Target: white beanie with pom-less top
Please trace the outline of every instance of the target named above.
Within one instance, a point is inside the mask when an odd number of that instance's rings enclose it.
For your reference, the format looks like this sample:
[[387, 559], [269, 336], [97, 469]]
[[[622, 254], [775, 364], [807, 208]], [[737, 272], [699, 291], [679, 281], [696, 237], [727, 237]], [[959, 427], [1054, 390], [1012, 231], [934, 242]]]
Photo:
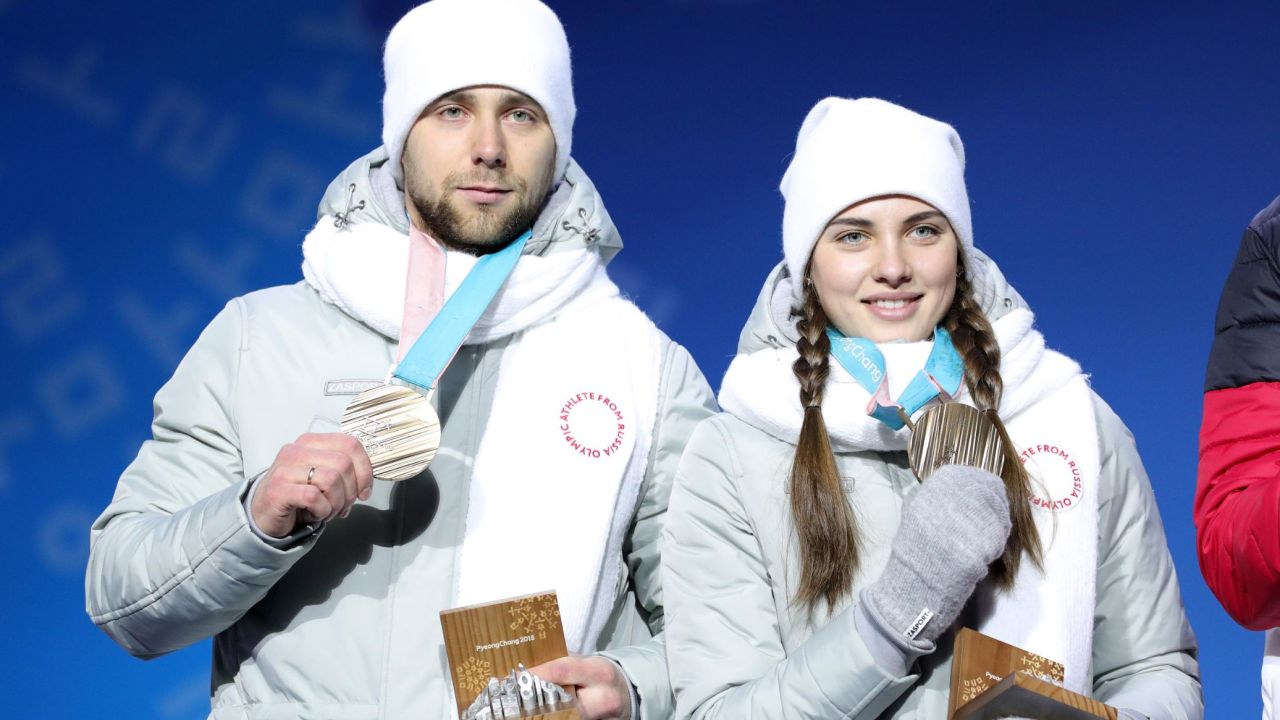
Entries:
[[797, 305], [802, 299], [803, 277], [815, 244], [830, 220], [847, 208], [863, 200], [890, 195], [907, 195], [928, 203], [946, 216], [964, 248], [973, 246], [971, 217], [964, 177], [965, 153], [959, 136], [951, 126], [877, 98], [850, 99], [829, 97], [816, 104], [806, 117], [798, 136], [794, 156], [779, 186], [784, 197], [783, 240], [784, 257], [792, 279], [792, 292]]
[[573, 95], [570, 50], [563, 27], [554, 12], [539, 0], [431, 0], [409, 11], [392, 27], [386, 42], [383, 61], [385, 82], [382, 140], [389, 155], [388, 165], [398, 185], [403, 183], [402, 154], [408, 134], [424, 108], [442, 96], [462, 88], [485, 85], [503, 86], [530, 96], [544, 109], [556, 142], [555, 179], [560, 180], [569, 161], [576, 108]]

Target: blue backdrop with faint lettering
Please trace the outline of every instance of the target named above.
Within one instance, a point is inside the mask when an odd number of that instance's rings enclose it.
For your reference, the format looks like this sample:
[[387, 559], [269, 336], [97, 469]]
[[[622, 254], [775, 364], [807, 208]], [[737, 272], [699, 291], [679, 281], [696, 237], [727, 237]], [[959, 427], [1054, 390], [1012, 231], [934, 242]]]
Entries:
[[[1261, 636], [1235, 627], [1208, 592], [1197, 567], [1191, 516], [1202, 379], [1216, 300], [1245, 223], [1280, 191], [1280, 97], [1277, 93], [1277, 3], [867, 3], [808, 0], [553, 1], [573, 44], [577, 101], [576, 156], [598, 184], [628, 246], [611, 267], [621, 286], [693, 355], [717, 386], [762, 277], [780, 255], [781, 201], [776, 189], [805, 111], [826, 94], [881, 96], [953, 123], [966, 142], [976, 238], [1028, 298], [1051, 345], [1079, 359], [1098, 389], [1133, 429], [1154, 484], [1192, 622], [1198, 633], [1209, 718], [1257, 718]], [[209, 642], [146, 663], [132, 659], [92, 626], [82, 608], [87, 529], [149, 429], [151, 397], [207, 322], [232, 295], [299, 279], [300, 242], [328, 179], [379, 141], [380, 41], [407, 3], [373, 0], [185, 3], [0, 0], [0, 339], [7, 390], [0, 402], [0, 485], [6, 717], [204, 717], [208, 700]]]

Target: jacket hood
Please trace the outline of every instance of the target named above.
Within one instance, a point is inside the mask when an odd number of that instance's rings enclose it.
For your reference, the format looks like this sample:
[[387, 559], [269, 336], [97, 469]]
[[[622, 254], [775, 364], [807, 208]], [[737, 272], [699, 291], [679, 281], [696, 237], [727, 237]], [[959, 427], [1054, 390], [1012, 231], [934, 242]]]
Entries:
[[[748, 354], [767, 348], [781, 348], [794, 346], [798, 340], [795, 325], [797, 317], [792, 312], [792, 279], [784, 262], [780, 262], [768, 275], [739, 338], [738, 354]], [[970, 281], [977, 300], [988, 320], [993, 323], [1016, 308], [1029, 309], [1027, 303], [1005, 278], [994, 261], [976, 248], [969, 248], [966, 252]]]
[[1253, 219], [1250, 225], [1250, 229], [1259, 235], [1268, 247], [1275, 247], [1280, 244], [1280, 197], [1277, 197]]
[[1215, 316], [1214, 337], [1205, 374], [1205, 392], [1239, 388], [1256, 383], [1280, 381], [1280, 359], [1273, 350], [1280, 322], [1280, 304], [1277, 300], [1276, 288], [1280, 285], [1280, 209], [1279, 196], [1254, 217], [1244, 232], [1234, 261], [1222, 291]]
[[[571, 157], [564, 175], [533, 227], [533, 235], [523, 252], [527, 255], [544, 255], [594, 246], [606, 264], [623, 248], [621, 238], [593, 183], [579, 165]], [[379, 148], [354, 161], [329, 184], [318, 206], [317, 219], [331, 217], [347, 224], [375, 223], [387, 226], [404, 235], [409, 233], [409, 220], [404, 207], [404, 193], [397, 185], [387, 164], [388, 155], [384, 147]]]
[[[385, 150], [379, 149], [353, 163], [331, 183], [318, 208], [319, 219], [302, 244], [304, 279], [322, 298], [389, 339], [399, 340], [405, 309], [410, 253], [409, 224], [402, 193], [388, 170]], [[569, 305], [618, 294], [618, 289], [609, 279], [604, 265], [621, 249], [622, 242], [592, 183], [577, 165], [572, 162], [536, 222], [521, 258], [465, 339], [465, 344], [488, 343], [554, 316]], [[443, 280], [446, 299], [478, 259], [459, 251], [449, 250]]]

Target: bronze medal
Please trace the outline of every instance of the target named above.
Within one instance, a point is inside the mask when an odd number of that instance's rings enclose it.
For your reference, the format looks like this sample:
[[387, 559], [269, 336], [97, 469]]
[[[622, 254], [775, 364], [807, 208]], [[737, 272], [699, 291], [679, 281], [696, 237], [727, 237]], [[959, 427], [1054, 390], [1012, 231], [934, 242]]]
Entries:
[[366, 390], [358, 395], [348, 406], [342, 420], [341, 431], [356, 438], [368, 454], [372, 464], [374, 477], [381, 480], [398, 481], [415, 476], [423, 471], [434, 459], [440, 443], [440, 424], [437, 414], [427, 399], [411, 388], [388, 384]]
[[946, 402], [930, 408], [915, 422], [908, 450], [910, 464], [918, 479], [922, 481], [944, 464], [960, 464], [980, 468], [1000, 477], [1005, 462], [1004, 443], [996, 426], [986, 414], [968, 405], [954, 402]]

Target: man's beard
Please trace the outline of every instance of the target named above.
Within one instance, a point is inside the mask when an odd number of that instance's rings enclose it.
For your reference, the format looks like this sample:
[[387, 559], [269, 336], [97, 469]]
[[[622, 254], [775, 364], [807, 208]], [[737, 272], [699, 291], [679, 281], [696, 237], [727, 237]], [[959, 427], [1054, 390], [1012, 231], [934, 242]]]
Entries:
[[[467, 177], [454, 173], [444, 179], [443, 191], [433, 196], [406, 188], [406, 194], [421, 218], [424, 232], [447, 247], [476, 255], [482, 255], [500, 250], [532, 226], [549, 200], [549, 194], [534, 198], [529, 194], [528, 183], [514, 175], [499, 178], [485, 177]], [[450, 200], [456, 196], [456, 189], [473, 184], [499, 184], [510, 187], [510, 198], [504, 203], [505, 209], [476, 205], [471, 216], [466, 218]]]

